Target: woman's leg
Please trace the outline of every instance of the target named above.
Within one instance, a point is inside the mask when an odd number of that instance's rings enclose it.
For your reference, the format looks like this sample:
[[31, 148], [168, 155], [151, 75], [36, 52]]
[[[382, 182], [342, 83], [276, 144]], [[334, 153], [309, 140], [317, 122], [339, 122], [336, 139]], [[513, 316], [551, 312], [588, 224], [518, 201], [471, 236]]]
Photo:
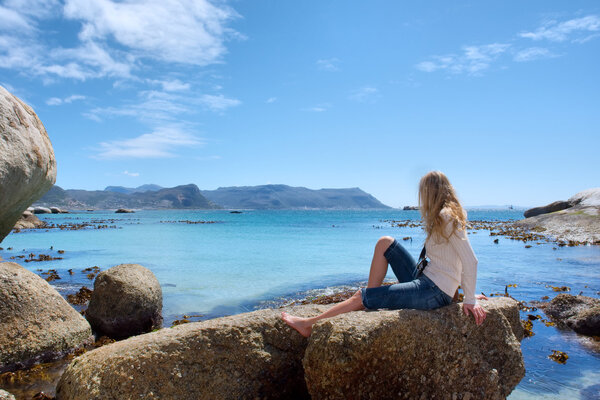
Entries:
[[302, 336], [306, 337], [310, 336], [312, 330], [312, 326], [318, 321], [325, 318], [329, 318], [344, 313], [361, 310], [365, 308], [362, 303], [362, 297], [361, 290], [358, 290], [352, 297], [335, 305], [325, 312], [315, 317], [307, 318], [297, 317], [290, 315], [285, 312], [281, 313], [283, 320], [291, 327], [298, 331]]
[[369, 278], [367, 288], [377, 287], [381, 286], [387, 273], [388, 265], [388, 261], [385, 256], [386, 251], [394, 241], [394, 238], [387, 236], [382, 236], [376, 244], [371, 264]]
[[[325, 312], [315, 317], [309, 318], [305, 318], [292, 316], [282, 311], [282, 319], [290, 326], [298, 331], [301, 335], [306, 337], [310, 336], [313, 324], [322, 319], [331, 317], [348, 312], [361, 310], [365, 308], [362, 302], [362, 293], [359, 289], [352, 297], [335, 305]], [[370, 288], [381, 286], [387, 272], [388, 262], [384, 254], [388, 248], [394, 241], [393, 237], [385, 236], [380, 238], [376, 244], [370, 270], [369, 279], [367, 287]]]

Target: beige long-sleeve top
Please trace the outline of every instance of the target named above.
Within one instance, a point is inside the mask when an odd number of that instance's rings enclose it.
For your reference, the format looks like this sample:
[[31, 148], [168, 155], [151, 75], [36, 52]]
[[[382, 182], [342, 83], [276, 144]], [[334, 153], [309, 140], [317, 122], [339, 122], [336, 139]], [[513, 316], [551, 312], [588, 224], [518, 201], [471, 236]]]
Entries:
[[440, 214], [445, 222], [444, 232], [446, 236], [449, 236], [449, 240], [438, 236], [428, 238], [425, 243], [427, 256], [430, 260], [423, 273], [429, 278], [443, 291], [450, 296], [454, 295], [460, 283], [464, 293], [464, 303], [471, 304], [476, 304], [475, 293], [478, 261], [474, 253], [467, 236], [466, 230], [461, 230], [455, 229], [447, 209], [443, 209]]

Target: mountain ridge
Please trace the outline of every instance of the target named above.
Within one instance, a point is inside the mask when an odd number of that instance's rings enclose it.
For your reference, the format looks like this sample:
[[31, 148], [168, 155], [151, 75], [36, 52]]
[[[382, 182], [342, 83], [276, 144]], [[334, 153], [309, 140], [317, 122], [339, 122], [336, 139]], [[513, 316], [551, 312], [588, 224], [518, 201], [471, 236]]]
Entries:
[[35, 205], [60, 207], [70, 209], [107, 209], [124, 208], [153, 209], [158, 208], [167, 209], [172, 208], [176, 209], [185, 208], [208, 209], [222, 208], [233, 209], [387, 209], [391, 208], [357, 187], [336, 189], [332, 188], [310, 189], [303, 187], [294, 187], [282, 184], [220, 187], [214, 190], [200, 190], [195, 184], [181, 185], [170, 188], [164, 188], [158, 185], [149, 184], [131, 188], [120, 186], [108, 186], [103, 190], [90, 191], [75, 189], [64, 189], [55, 184]]

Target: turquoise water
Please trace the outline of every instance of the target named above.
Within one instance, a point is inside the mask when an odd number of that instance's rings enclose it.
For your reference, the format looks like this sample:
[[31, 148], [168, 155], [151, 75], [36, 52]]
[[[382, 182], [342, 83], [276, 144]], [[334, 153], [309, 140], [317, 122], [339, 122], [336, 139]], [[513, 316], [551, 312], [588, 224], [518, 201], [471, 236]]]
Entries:
[[[384, 210], [380, 211], [245, 211], [241, 214], [232, 214], [227, 211], [149, 210], [130, 214], [99, 212], [40, 216], [49, 223], [80, 223], [94, 221], [114, 228], [70, 230], [36, 230], [10, 234], [1, 244], [0, 258], [16, 262], [33, 271], [55, 269], [62, 279], [51, 283], [64, 294], [73, 292], [83, 285], [93, 286], [82, 269], [93, 266], [105, 269], [121, 263], [138, 263], [152, 270], [163, 286], [165, 325], [185, 314], [202, 314], [206, 318], [248, 311], [267, 306], [277, 306], [289, 300], [323, 292], [328, 288], [358, 285], [366, 280], [374, 243], [382, 235], [412, 238], [402, 242], [416, 258], [425, 238], [420, 228], [392, 227], [388, 220], [420, 219], [417, 211]], [[548, 286], [569, 286], [572, 292], [597, 297], [600, 290], [600, 247], [558, 247], [549, 242], [525, 248], [524, 243], [500, 237], [497, 245], [485, 230], [471, 231], [470, 238], [479, 260], [478, 291], [488, 294], [502, 292], [507, 284], [517, 284], [508, 290], [516, 299], [528, 301], [556, 295]], [[586, 340], [569, 331], [562, 331], [534, 320], [535, 336], [522, 340], [527, 374], [510, 398], [599, 398], [600, 367], [600, 353], [594, 351]], [[475, 220], [513, 220], [522, 218], [522, 211], [501, 211], [471, 210], [468, 218]], [[26, 263], [15, 257], [29, 253], [61, 256], [62, 260]], [[570, 357], [564, 366], [547, 359], [553, 350], [565, 351]], [[186, 221], [215, 221], [209, 224], [189, 224], [175, 221]]]

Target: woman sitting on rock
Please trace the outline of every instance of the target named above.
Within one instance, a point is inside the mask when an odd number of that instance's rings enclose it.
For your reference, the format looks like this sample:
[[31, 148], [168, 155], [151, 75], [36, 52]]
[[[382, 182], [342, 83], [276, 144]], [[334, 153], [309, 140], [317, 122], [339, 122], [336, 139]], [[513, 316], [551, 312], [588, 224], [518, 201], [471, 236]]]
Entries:
[[[416, 263], [406, 249], [392, 237], [386, 236], [380, 238], [375, 247], [367, 287], [360, 289], [350, 298], [336, 305], [320, 315], [310, 318], [301, 318], [282, 312], [282, 319], [290, 326], [306, 337], [310, 336], [313, 324], [322, 319], [332, 317], [343, 313], [365, 309], [413, 309], [428, 310], [450, 305], [460, 283], [464, 292], [463, 310], [465, 314], [471, 313], [479, 326], [487, 316], [485, 310], [477, 303], [477, 299], [485, 299], [485, 296], [475, 296], [477, 268], [477, 260], [468, 239], [466, 231], [466, 213], [460, 204], [454, 190], [447, 177], [441, 172], [433, 171], [422, 177], [419, 187], [419, 205], [427, 236], [425, 243], [427, 256], [430, 260], [422, 274], [417, 276]], [[398, 280], [397, 284], [381, 286], [387, 272], [388, 262]]]

